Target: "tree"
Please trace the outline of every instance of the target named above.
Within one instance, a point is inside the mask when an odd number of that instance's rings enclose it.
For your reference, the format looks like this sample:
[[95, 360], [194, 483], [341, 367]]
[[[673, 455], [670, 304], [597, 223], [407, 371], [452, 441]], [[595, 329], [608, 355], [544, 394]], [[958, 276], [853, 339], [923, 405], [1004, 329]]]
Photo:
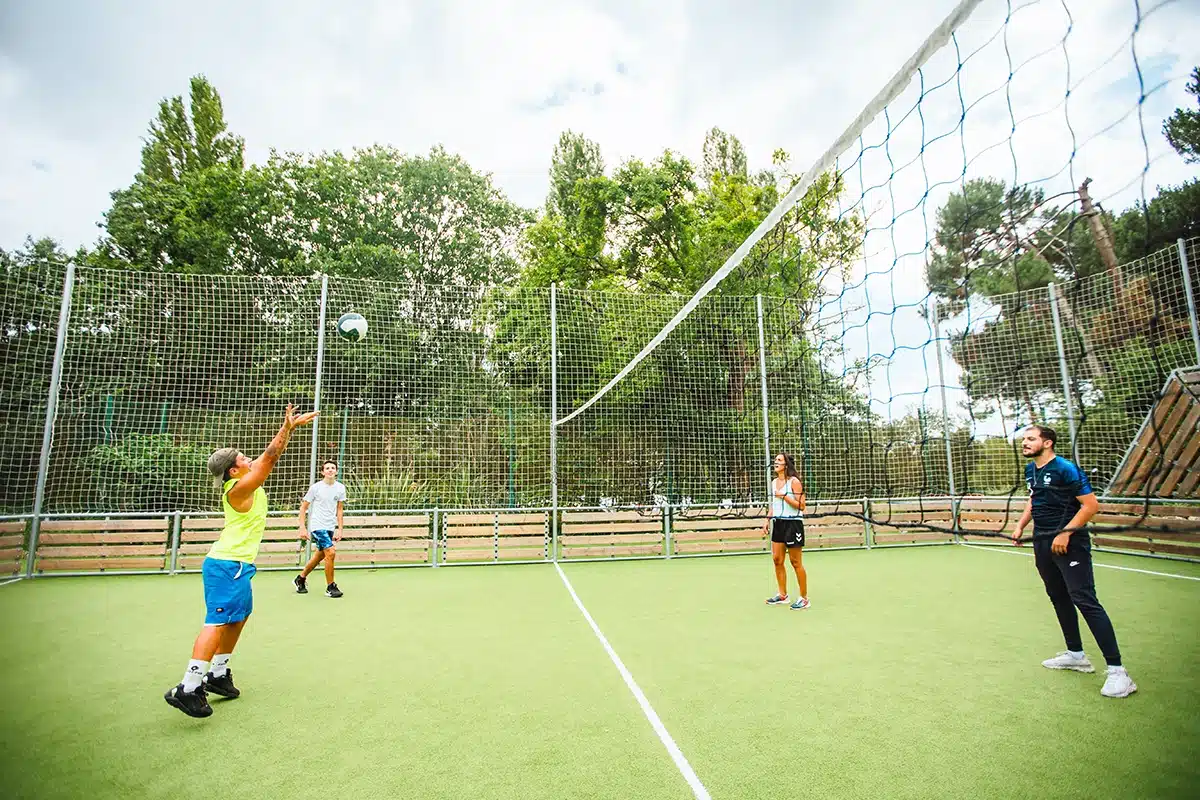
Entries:
[[[1052, 423], [1067, 411], [1055, 337], [1061, 332], [1077, 417], [1082, 457], [1092, 466], [1104, 470], [1114, 467], [1143, 417], [1167, 370], [1187, 364], [1187, 310], [1181, 292], [1166, 288], [1178, 285], [1178, 262], [1170, 258], [1143, 258], [1152, 251], [1173, 250], [1176, 237], [1198, 230], [1200, 190], [1195, 182], [1165, 189], [1147, 203], [1140, 203], [1114, 217], [1104, 214], [1098, 222], [1110, 227], [1120, 268], [1104, 275], [1088, 220], [1070, 210], [1050, 207], [1039, 194], [1020, 187], [1009, 190], [1000, 180], [971, 180], [939, 210], [934, 252], [927, 268], [927, 280], [944, 313], [966, 315], [966, 329], [952, 340], [952, 355], [962, 368], [972, 416], [985, 417], [998, 411], [1004, 419]], [[1061, 325], [1056, 333], [1049, 294], [1043, 289], [1052, 279], [1065, 281], [1057, 296]], [[1094, 280], [1071, 280], [1092, 275]]]
[[1147, 202], [1138, 201], [1115, 219], [1113, 237], [1118, 259], [1123, 263], [1134, 262], [1165, 247], [1174, 245], [1177, 240], [1200, 236], [1200, 179], [1194, 179], [1176, 186], [1158, 187], [1156, 195]]
[[941, 299], [943, 315], [956, 315], [965, 310], [972, 294], [990, 298], [1026, 289], [1046, 286], [1054, 277], [1053, 267], [1039, 252], [1036, 234], [1042, 229], [1044, 192], [1019, 186], [1009, 190], [1002, 180], [985, 178], [968, 181], [961, 192], [953, 193], [937, 213], [937, 224], [931, 258], [926, 268], [926, 280], [932, 292]]
[[547, 214], [560, 216], [570, 221], [578, 217], [581, 203], [577, 195], [579, 184], [594, 179], [604, 177], [604, 163], [598, 144], [569, 130], [562, 133], [552, 152], [550, 174], [550, 189], [546, 204]]
[[[559, 337], [572, 344], [559, 368], [573, 379], [560, 385], [560, 410], [578, 407], [645, 345], [641, 331], [657, 329], [671, 318], [685, 296], [692, 294], [723, 264], [799, 178], [788, 170], [786, 153], [776, 153], [773, 169], [749, 177], [744, 149], [738, 139], [715, 128], [706, 135], [703, 168], [670, 151], [649, 162], [632, 158], [604, 176], [598, 148], [574, 134], [564, 134], [551, 165], [551, 194], [546, 213], [523, 235], [522, 250], [526, 263], [522, 276], [525, 286], [559, 286], [637, 295], [636, 301], [570, 296], [578, 315], [564, 310], [565, 296], [560, 295]], [[863, 228], [856, 216], [839, 217], [835, 206], [842, 186], [833, 175], [825, 175], [717, 288], [712, 297], [605, 400], [605, 413], [580, 418], [592, 441], [620, 441], [619, 452], [637, 453], [617, 468], [609, 455], [573, 448], [574, 471], [603, 468], [610, 477], [636, 463], [669, 484], [670, 464], [723, 465], [722, 491], [748, 496], [752, 491], [749, 466], [758, 459], [757, 392], [749, 392], [758, 349], [753, 294], [793, 302], [813, 302], [828, 271], [845, 269], [857, 254]], [[535, 337], [525, 337], [523, 324], [497, 322], [496, 360], [513, 380], [549, 385], [537, 371]], [[810, 349], [790, 343], [803, 339], [804, 331], [790, 322], [770, 329], [767, 352], [787, 351], [793, 364], [814, 359]], [[627, 442], [619, 420], [644, 419], [661, 431]], [[692, 436], [681, 442], [669, 422], [688, 418]], [[644, 485], [626, 487], [639, 500], [647, 490]], [[694, 395], [681, 396], [679, 386], [696, 387]], [[779, 317], [800, 320], [801, 313]]]
[[[931, 257], [926, 268], [926, 280], [938, 303], [942, 318], [970, 311], [980, 314], [980, 300], [997, 306], [997, 313], [952, 342], [952, 355], [964, 370], [964, 382], [975, 414], [985, 418], [996, 409], [1005, 414], [1005, 404], [1025, 409], [1023, 415], [1032, 423], [1039, 421], [1039, 409], [1047, 405], [1043, 395], [1061, 394], [1061, 385], [1054, 382], [1052, 371], [1028, 368], [1030, 364], [1055, 363], [1048, 297], [1030, 294], [1026, 290], [1044, 288], [1057, 277], [1056, 266], [1046, 255], [1058, 254], [1059, 269], [1065, 269], [1062, 244], [1055, 235], [1063, 215], [1054, 207], [1047, 206], [1043, 191], [1026, 187], [1008, 187], [1001, 179], [985, 178], [965, 182], [962, 192], [952, 193], [937, 214], [937, 225]], [[1023, 414], [1015, 408], [1008, 416], [1017, 418]]]
[[129, 188], [112, 193], [113, 205], [105, 215], [106, 235], [89, 261], [92, 265], [206, 274], [223, 273], [279, 274], [296, 270], [299, 248], [271, 233], [279, 214], [277, 186], [270, 171], [255, 167], [243, 171], [225, 163], [194, 171], [186, 171], [177, 182], [144, 178], [140, 175]]
[[[274, 222], [277, 236], [298, 253], [308, 254], [331, 273], [404, 282], [433, 291], [439, 286], [487, 286], [513, 279], [519, 270], [513, 252], [518, 236], [531, 214], [512, 203], [492, 183], [489, 176], [476, 172], [464, 159], [435, 146], [427, 156], [408, 156], [390, 147], [376, 146], [355, 151], [349, 156], [337, 151], [314, 156], [273, 154], [268, 166], [275, 190], [281, 195], [282, 216]], [[393, 251], [381, 260], [363, 260], [364, 247]], [[367, 272], [373, 263], [381, 271]]]
[[218, 91], [201, 75], [190, 81], [190, 116], [181, 96], [162, 99], [142, 150], [141, 168], [128, 188], [112, 192], [113, 205], [105, 215], [105, 234], [90, 262], [102, 266], [118, 265], [154, 271], [171, 270], [206, 273], [229, 271], [271, 271], [275, 258], [288, 255], [263, 244], [262, 225], [270, 216], [270, 178], [260, 170], [244, 170], [244, 139], [229, 132]]
[[185, 175], [223, 164], [238, 172], [243, 168], [244, 140], [228, 131], [221, 100], [216, 88], [202, 75], [196, 75], [190, 81], [190, 117], [185, 111], [181, 95], [161, 100], [157, 117], [151, 122], [149, 138], [142, 150], [142, 174], [147, 180], [179, 183]]
[[23, 246], [14, 251], [0, 250], [0, 379], [4, 382], [0, 395], [0, 434], [7, 445], [0, 451], [0, 471], [7, 477], [0, 495], [0, 510], [26, 514], [32, 507], [50, 379], [57, 337], [59, 308], [68, 256], [53, 239], [27, 239]]
[[747, 159], [743, 146], [737, 138], [726, 133], [715, 126], [706, 133], [699, 179], [709, 185], [717, 178], [729, 179], [734, 178], [748, 179]]
[[[1177, 108], [1170, 118], [1164, 122], [1163, 131], [1170, 144], [1189, 163], [1200, 163], [1200, 111]], [[1200, 102], [1200, 67], [1195, 67], [1191, 74], [1191, 82], [1187, 84], [1186, 91]]]

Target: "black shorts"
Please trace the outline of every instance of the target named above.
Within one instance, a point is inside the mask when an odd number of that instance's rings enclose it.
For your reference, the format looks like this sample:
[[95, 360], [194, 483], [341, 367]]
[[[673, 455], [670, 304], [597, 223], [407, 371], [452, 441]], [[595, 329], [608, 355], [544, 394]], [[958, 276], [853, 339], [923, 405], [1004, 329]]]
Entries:
[[796, 517], [781, 517], [771, 519], [771, 541], [785, 544], [787, 548], [804, 547], [805, 537], [803, 519]]

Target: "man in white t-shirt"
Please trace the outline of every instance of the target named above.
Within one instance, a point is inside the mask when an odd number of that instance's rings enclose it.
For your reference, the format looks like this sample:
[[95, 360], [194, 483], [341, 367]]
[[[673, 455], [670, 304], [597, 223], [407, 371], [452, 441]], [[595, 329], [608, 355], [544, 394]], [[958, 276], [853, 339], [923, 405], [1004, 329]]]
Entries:
[[[327, 459], [322, 466], [323, 480], [313, 484], [302, 500], [299, 511], [299, 535], [302, 540], [311, 537], [317, 550], [294, 581], [297, 593], [307, 593], [306, 578], [323, 559], [327, 586], [326, 595], [333, 598], [343, 597], [343, 593], [334, 581], [334, 568], [336, 553], [336, 542], [342, 538], [343, 528], [343, 508], [347, 496], [345, 486], [336, 480], [338, 469], [336, 462]], [[311, 514], [305, 520], [311, 506]]]

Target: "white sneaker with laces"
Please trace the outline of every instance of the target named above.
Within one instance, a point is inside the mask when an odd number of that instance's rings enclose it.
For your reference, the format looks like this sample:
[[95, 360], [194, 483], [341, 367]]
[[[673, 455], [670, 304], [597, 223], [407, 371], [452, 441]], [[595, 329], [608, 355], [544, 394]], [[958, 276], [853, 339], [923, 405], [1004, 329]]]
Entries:
[[1108, 667], [1106, 680], [1101, 690], [1103, 696], [1115, 698], [1124, 698], [1137, 691], [1137, 687], [1128, 674], [1124, 667]]
[[1093, 666], [1087, 658], [1088, 657], [1077, 658], [1069, 653], [1064, 651], [1051, 658], [1042, 662], [1043, 666], [1050, 669], [1063, 670], [1071, 670], [1086, 673], [1091, 673], [1095, 671]]

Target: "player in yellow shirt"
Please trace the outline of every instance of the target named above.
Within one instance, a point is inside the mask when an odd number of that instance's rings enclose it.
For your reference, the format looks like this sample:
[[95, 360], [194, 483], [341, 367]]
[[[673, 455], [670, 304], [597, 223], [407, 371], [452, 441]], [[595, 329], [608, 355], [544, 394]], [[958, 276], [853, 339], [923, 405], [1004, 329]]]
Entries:
[[252, 611], [252, 594], [250, 582], [255, 572], [254, 564], [264, 531], [268, 508], [268, 498], [262, 486], [286, 448], [293, 430], [312, 421], [319, 412], [297, 415], [289, 403], [282, 427], [259, 458], [252, 461], [236, 448], [223, 448], [213, 453], [207, 467], [214, 477], [215, 488], [221, 489], [225, 523], [221, 534], [210, 550], [202, 566], [206, 608], [205, 624], [195, 641], [191, 658], [182, 682], [165, 693], [165, 702], [193, 717], [207, 717], [213, 713], [207, 699], [207, 691], [229, 698], [239, 697], [240, 692], [234, 685], [228, 663], [243, 628]]

